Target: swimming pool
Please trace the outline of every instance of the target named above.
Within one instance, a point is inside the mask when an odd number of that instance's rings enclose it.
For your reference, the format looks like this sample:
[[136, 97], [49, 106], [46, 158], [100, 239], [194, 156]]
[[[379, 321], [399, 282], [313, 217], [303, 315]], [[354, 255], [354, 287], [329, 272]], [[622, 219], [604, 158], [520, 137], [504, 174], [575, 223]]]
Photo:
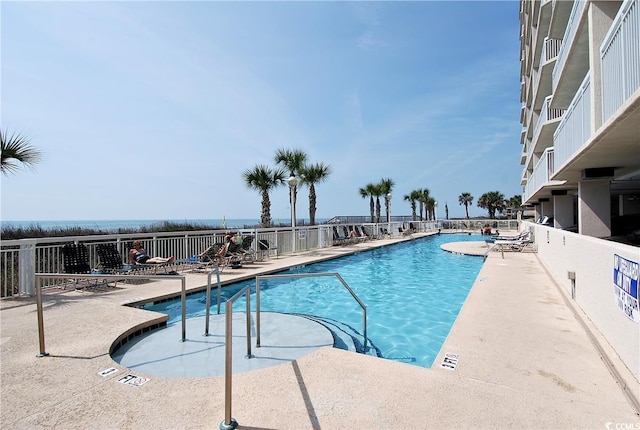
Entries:
[[[452, 326], [483, 263], [483, 258], [453, 254], [440, 249], [440, 245], [447, 242], [478, 241], [479, 235], [446, 235], [431, 236], [371, 250], [336, 259], [296, 268], [283, 273], [317, 273], [338, 272], [367, 306], [368, 338], [381, 357], [425, 367], [431, 366]], [[261, 311], [312, 315], [329, 320], [335, 320], [361, 331], [362, 325], [362, 310], [336, 278], [310, 278], [261, 281]], [[181, 305], [178, 299], [162, 303], [147, 305], [145, 309], [166, 313], [170, 316], [168, 323], [179, 323], [181, 318]], [[188, 317], [202, 316], [205, 312], [205, 297], [203, 293], [189, 296], [186, 303]], [[255, 281], [246, 281], [222, 288], [222, 303], [246, 285], [255, 286]], [[246, 305], [243, 298], [234, 303], [234, 311], [244, 311]], [[212, 292], [212, 313], [217, 311], [216, 294]]]

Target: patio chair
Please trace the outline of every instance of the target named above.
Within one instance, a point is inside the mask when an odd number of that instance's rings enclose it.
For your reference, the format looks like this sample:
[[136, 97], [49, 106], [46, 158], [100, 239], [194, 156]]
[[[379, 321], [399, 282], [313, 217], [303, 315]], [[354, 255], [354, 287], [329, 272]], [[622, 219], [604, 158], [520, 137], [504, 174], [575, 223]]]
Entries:
[[347, 238], [339, 234], [337, 226], [332, 226], [333, 238], [333, 244], [334, 246], [338, 246], [345, 245], [347, 242]]
[[[87, 247], [83, 244], [67, 243], [62, 247], [63, 263], [63, 271], [67, 274], [90, 274], [91, 272]], [[96, 280], [82, 280], [70, 278], [70, 282], [76, 290], [83, 290], [88, 287], [101, 285], [106, 283]], [[66, 289], [66, 283], [61, 288]]]
[[62, 247], [63, 261], [63, 267], [64, 273], [71, 274], [86, 274], [91, 272], [88, 255], [88, 250], [84, 244], [67, 243]]
[[529, 240], [531, 237], [531, 231], [529, 230], [523, 230], [522, 232], [517, 235], [513, 236], [493, 236], [489, 239], [485, 239], [486, 244], [487, 243], [493, 243], [497, 240]]
[[366, 232], [363, 226], [356, 225], [354, 228], [359, 237], [360, 237], [365, 241], [370, 239], [369, 235]]
[[493, 243], [493, 245], [490, 249], [498, 250], [503, 252], [508, 251], [522, 252], [526, 250], [529, 250], [533, 252], [537, 251], [536, 243], [529, 236], [523, 239], [497, 240]]
[[[229, 247], [225, 247], [225, 244], [221, 243], [216, 243], [205, 249], [199, 256], [201, 265], [194, 270], [206, 270], [217, 266], [221, 271], [226, 267], [239, 268], [242, 264], [242, 260], [240, 255], [229, 251]], [[222, 248], [226, 249], [221, 253]]]
[[398, 229], [400, 234], [403, 236], [411, 236], [412, 234], [412, 230], [410, 229], [406, 229], [402, 227], [399, 227]]
[[348, 228], [349, 234], [348, 236], [350, 240], [356, 243], [358, 243], [362, 242], [366, 240], [366, 236], [361, 235], [361, 234], [354, 225], [350, 225]]
[[339, 236], [348, 244], [357, 242], [357, 239], [355, 238], [350, 237], [350, 233], [348, 227], [345, 225], [343, 225], [342, 228], [342, 235]]
[[96, 248], [100, 265], [100, 269], [103, 273], [118, 274], [131, 274], [131, 272], [140, 272], [145, 271], [149, 268], [145, 265], [134, 266], [129, 264], [125, 264], [122, 257], [115, 244], [98, 244]]
[[242, 242], [240, 248], [236, 252], [241, 256], [242, 262], [250, 263], [254, 262], [256, 257], [256, 253], [252, 246], [255, 235], [248, 235], [243, 237], [242, 238]]
[[[258, 249], [257, 256], [259, 260], [259, 261], [263, 261], [265, 257], [269, 257], [269, 253], [272, 248], [271, 246], [268, 240], [264, 239], [259, 239], [257, 245], [258, 243]], [[273, 248], [274, 249], [276, 250], [276, 259], [277, 257], [277, 248]]]
[[[175, 270], [179, 264], [176, 260], [164, 263], [141, 263], [131, 262], [131, 270], [146, 270], [153, 274], [157, 274], [158, 269], [162, 269], [165, 274], [175, 274], [179, 273]], [[127, 260], [129, 260], [129, 250], [133, 249], [133, 242], [126, 242], [127, 252]]]

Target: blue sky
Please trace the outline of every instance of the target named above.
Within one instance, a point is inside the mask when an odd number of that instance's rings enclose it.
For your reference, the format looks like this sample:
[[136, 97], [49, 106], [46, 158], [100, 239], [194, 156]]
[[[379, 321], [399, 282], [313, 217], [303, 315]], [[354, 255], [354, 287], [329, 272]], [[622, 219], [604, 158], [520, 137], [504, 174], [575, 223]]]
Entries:
[[[333, 171], [326, 182], [317, 184], [317, 218], [369, 214], [368, 200], [362, 199], [357, 189], [386, 177], [394, 180], [392, 215], [412, 213], [403, 196], [416, 189], [427, 188], [438, 202], [441, 219], [447, 202], [450, 217], [465, 216], [457, 197], [465, 191], [475, 196], [470, 216], [487, 214], [475, 204], [483, 192], [500, 191], [508, 198], [521, 193], [518, 10], [517, 1], [323, 2], [1, 2], [1, 129], [26, 135], [45, 155], [34, 170], [26, 169], [1, 180], [2, 220], [260, 218], [260, 194], [244, 186], [242, 172], [259, 164], [272, 165], [277, 148], [303, 149], [311, 162], [328, 163]], [[289, 218], [288, 188], [271, 191], [272, 219]], [[297, 217], [308, 218], [308, 189], [299, 190]]]

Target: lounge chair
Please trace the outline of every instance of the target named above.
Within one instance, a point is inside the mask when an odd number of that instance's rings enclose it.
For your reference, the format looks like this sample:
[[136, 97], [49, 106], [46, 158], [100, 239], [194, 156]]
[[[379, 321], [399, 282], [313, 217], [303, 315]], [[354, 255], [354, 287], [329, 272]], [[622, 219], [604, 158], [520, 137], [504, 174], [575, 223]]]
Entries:
[[495, 240], [491, 246], [490, 250], [497, 250], [502, 252], [507, 251], [524, 252], [522, 251], [529, 250], [535, 252], [537, 248], [534, 240], [532, 240], [529, 231], [529, 235], [523, 237], [518, 239], [509, 239], [507, 240], [503, 239]]
[[402, 227], [399, 227], [398, 229], [400, 234], [403, 236], [411, 236], [412, 234], [412, 230], [410, 229], [406, 229]]
[[357, 234], [362, 238], [363, 238], [363, 241], [369, 240], [370, 238], [365, 229], [364, 226], [359, 226], [357, 225], [353, 228], [355, 228]]
[[[238, 268], [242, 266], [242, 259], [240, 255], [229, 250], [229, 247], [222, 243], [216, 243], [209, 247], [197, 256], [200, 258], [201, 266], [196, 269], [197, 270], [207, 269], [217, 267], [222, 270], [226, 267]], [[224, 248], [223, 252], [220, 251]]]
[[522, 232], [517, 235], [513, 236], [493, 236], [489, 239], [485, 239], [485, 242], [489, 243], [493, 243], [497, 240], [529, 240], [531, 237], [531, 231], [529, 230], [523, 230]]
[[338, 229], [336, 225], [332, 227], [333, 237], [333, 245], [335, 246], [339, 246], [344, 245], [348, 243], [348, 238], [340, 234]]
[[367, 239], [364, 237], [356, 230], [356, 226], [352, 225], [351, 224], [348, 228], [349, 234], [348, 233], [348, 238], [353, 242], [358, 243], [363, 241]]
[[248, 235], [243, 237], [242, 238], [241, 246], [237, 253], [242, 257], [242, 262], [251, 263], [255, 261], [256, 257], [256, 253], [252, 246], [255, 235]]
[[71, 274], [86, 274], [91, 272], [88, 256], [88, 251], [85, 245], [81, 244], [67, 243], [62, 248], [64, 273]]
[[[258, 251], [257, 255], [260, 261], [264, 260], [265, 256], [269, 258], [269, 251], [271, 247], [269, 241], [265, 239], [262, 239], [258, 240]], [[276, 257], [277, 255], [277, 249], [276, 251]]]
[[226, 251], [222, 257], [221, 263], [218, 264], [224, 266], [229, 266], [233, 268], [237, 268], [242, 267], [242, 263], [244, 262], [245, 253], [243, 249], [242, 241], [239, 243], [231, 241], [226, 245]]
[[360, 241], [358, 237], [352, 235], [350, 230], [349, 229], [346, 225], [343, 225], [342, 228], [343, 236], [339, 236], [343, 239], [344, 239], [347, 244], [351, 244], [356, 243]]
[[[67, 274], [91, 274], [91, 267], [89, 261], [88, 250], [84, 244], [67, 243], [62, 247], [63, 263], [63, 271]], [[88, 287], [93, 286], [104, 285], [104, 282], [96, 280], [86, 280], [70, 279], [70, 282], [76, 290], [83, 290]], [[64, 284], [61, 288], [66, 289], [66, 284]]]
[[98, 244], [96, 248], [100, 265], [99, 268], [103, 273], [118, 274], [130, 274], [133, 272], [137, 272], [142, 273], [142, 271], [146, 271], [151, 268], [151, 265], [136, 265], [124, 264], [123, 259], [115, 244]]
[[[165, 274], [177, 274], [176, 268], [179, 263], [174, 260], [172, 261], [168, 261], [165, 263], [139, 263], [134, 261], [129, 258], [130, 254], [129, 253], [133, 248], [133, 242], [127, 242], [127, 258], [133, 269], [147, 269], [150, 273], [157, 274], [158, 269], [163, 269]], [[141, 247], [144, 248], [144, 246]]]

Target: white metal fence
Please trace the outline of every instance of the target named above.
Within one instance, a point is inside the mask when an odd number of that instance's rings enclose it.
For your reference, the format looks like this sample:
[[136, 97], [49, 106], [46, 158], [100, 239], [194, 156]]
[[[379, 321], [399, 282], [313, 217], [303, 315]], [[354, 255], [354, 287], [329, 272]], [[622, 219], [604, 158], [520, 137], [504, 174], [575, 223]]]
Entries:
[[[35, 273], [64, 273], [62, 247], [68, 243], [81, 243], [87, 247], [89, 267], [99, 269], [100, 265], [97, 250], [98, 244], [115, 244], [122, 258], [123, 265], [127, 262], [128, 252], [134, 240], [140, 240], [144, 248], [153, 256], [175, 256], [177, 260], [187, 260], [192, 256], [199, 254], [214, 243], [222, 243], [226, 230], [209, 230], [203, 231], [95, 235], [15, 240], [3, 240], [0, 249], [0, 292], [2, 298], [18, 295], [30, 295], [34, 293]], [[262, 250], [268, 256], [277, 256], [333, 246], [333, 226], [362, 225], [367, 235], [374, 239], [383, 237], [383, 230], [391, 232], [391, 237], [398, 237], [402, 235], [401, 231], [412, 229], [418, 232], [438, 231], [437, 229], [459, 231], [478, 231], [486, 225], [505, 230], [517, 228], [517, 220], [440, 220], [436, 221], [394, 221], [390, 223], [357, 223], [296, 227], [294, 234], [290, 228], [262, 228], [233, 230], [239, 234], [255, 236], [252, 245], [256, 251], [260, 250], [257, 242], [262, 241], [268, 244], [268, 250]], [[58, 286], [63, 280], [53, 279], [44, 288]]]
[[608, 120], [640, 86], [640, 6], [636, 0], [626, 0], [623, 4], [600, 48], [602, 69], [602, 83], [603, 123]]
[[559, 171], [561, 166], [575, 155], [581, 146], [585, 144], [592, 135], [591, 126], [591, 88], [590, 74], [587, 74], [581, 85], [554, 134], [554, 150], [555, 154], [554, 163], [554, 171]]
[[587, 0], [575, 0], [573, 6], [565, 32], [562, 39], [562, 44], [560, 48], [554, 69], [552, 75], [552, 87], [554, 92], [558, 85], [559, 80], [567, 61], [568, 55], [572, 47], [583, 14], [586, 9]]
[[546, 148], [541, 157], [534, 168], [533, 173], [526, 185], [524, 194], [528, 200], [534, 193], [549, 182], [550, 178], [554, 172], [554, 147]]

